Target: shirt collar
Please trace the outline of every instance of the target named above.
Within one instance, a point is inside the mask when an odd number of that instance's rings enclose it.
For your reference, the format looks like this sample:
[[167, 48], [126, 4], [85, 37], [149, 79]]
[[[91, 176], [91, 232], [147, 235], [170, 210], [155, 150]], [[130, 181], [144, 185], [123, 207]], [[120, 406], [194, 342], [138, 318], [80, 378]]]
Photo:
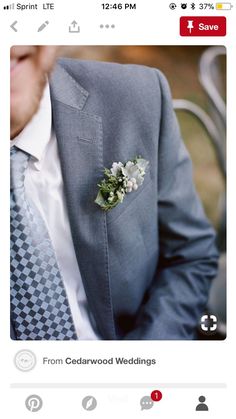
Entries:
[[21, 132], [18, 136], [11, 140], [11, 146], [16, 146], [29, 154], [36, 160], [36, 165], [39, 171], [40, 169], [40, 163], [43, 157], [51, 136], [52, 121], [51, 110], [51, 104], [50, 95], [49, 84], [47, 84], [44, 90], [43, 96], [41, 100], [40, 105], [38, 110], [31, 120]]

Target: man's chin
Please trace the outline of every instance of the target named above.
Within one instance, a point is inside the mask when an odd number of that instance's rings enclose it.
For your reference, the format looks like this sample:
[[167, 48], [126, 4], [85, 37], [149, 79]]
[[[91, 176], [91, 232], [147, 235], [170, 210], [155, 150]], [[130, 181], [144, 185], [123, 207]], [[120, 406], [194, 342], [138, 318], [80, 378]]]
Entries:
[[11, 97], [10, 101], [11, 103], [10, 110], [11, 120], [10, 131], [11, 135], [10, 136], [13, 140], [25, 127], [31, 120], [32, 118], [37, 112], [39, 108], [44, 89], [46, 83], [42, 80], [39, 85], [38, 89], [31, 89], [35, 92], [34, 96], [29, 94], [27, 96], [22, 94], [21, 92], [17, 93], [12, 90], [11, 93]]
[[21, 133], [20, 132], [24, 129], [23, 128], [22, 124], [17, 122], [17, 121], [14, 120], [14, 122], [11, 121], [10, 128], [10, 140], [14, 140], [17, 135]]
[[20, 134], [20, 133], [30, 121], [32, 118], [34, 114], [34, 111], [27, 113], [21, 114], [21, 112], [19, 112], [19, 108], [18, 106], [15, 110], [14, 106], [12, 109], [11, 107], [11, 112], [10, 131], [10, 139], [13, 140], [16, 136]]

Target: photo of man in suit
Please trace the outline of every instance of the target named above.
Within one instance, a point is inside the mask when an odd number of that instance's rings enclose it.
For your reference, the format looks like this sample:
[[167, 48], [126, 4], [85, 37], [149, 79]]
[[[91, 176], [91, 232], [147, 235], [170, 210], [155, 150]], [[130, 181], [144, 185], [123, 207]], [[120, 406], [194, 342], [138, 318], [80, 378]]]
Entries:
[[[215, 246], [215, 233], [205, 215], [193, 184], [191, 161], [182, 140], [174, 112], [168, 82], [158, 69], [136, 65], [123, 65], [111, 63], [57, 58], [57, 48], [50, 46], [13, 46], [11, 50], [11, 338], [19, 340], [183, 340], [196, 339], [196, 330], [201, 314], [205, 310], [210, 286], [217, 272], [218, 253]], [[139, 156], [148, 162], [143, 182], [138, 189], [126, 194], [122, 203], [106, 212], [94, 202], [106, 167], [110, 169], [115, 161], [125, 163]]]

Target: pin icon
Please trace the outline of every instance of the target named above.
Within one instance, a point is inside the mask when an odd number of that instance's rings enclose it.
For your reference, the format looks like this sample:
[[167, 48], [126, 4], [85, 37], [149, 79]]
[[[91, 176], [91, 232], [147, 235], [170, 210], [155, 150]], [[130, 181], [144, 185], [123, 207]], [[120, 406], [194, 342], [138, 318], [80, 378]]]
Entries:
[[193, 20], [188, 20], [187, 30], [188, 28], [190, 33], [191, 34], [193, 27], [194, 29]]

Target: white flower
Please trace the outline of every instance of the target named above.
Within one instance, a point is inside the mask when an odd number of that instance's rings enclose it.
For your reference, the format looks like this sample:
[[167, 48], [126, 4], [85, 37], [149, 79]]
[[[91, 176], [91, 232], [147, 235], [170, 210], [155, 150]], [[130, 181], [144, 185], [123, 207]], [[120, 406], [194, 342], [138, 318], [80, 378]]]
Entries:
[[116, 163], [118, 162], [114, 162], [112, 165], [112, 168], [110, 170], [113, 176], [117, 176], [117, 174], [122, 167], [123, 169], [123, 164], [120, 162]]
[[[132, 188], [134, 184], [137, 184], [137, 186], [141, 186], [143, 182], [144, 178], [143, 175], [140, 170], [138, 164], [134, 164], [134, 163], [130, 161], [122, 168], [121, 169], [123, 173], [128, 179], [128, 180], [132, 182]], [[128, 188], [130, 187], [127, 184]]]
[[145, 170], [149, 163], [147, 160], [140, 158], [138, 158], [137, 161], [137, 166], [139, 167], [140, 171], [144, 172], [145, 175]]

